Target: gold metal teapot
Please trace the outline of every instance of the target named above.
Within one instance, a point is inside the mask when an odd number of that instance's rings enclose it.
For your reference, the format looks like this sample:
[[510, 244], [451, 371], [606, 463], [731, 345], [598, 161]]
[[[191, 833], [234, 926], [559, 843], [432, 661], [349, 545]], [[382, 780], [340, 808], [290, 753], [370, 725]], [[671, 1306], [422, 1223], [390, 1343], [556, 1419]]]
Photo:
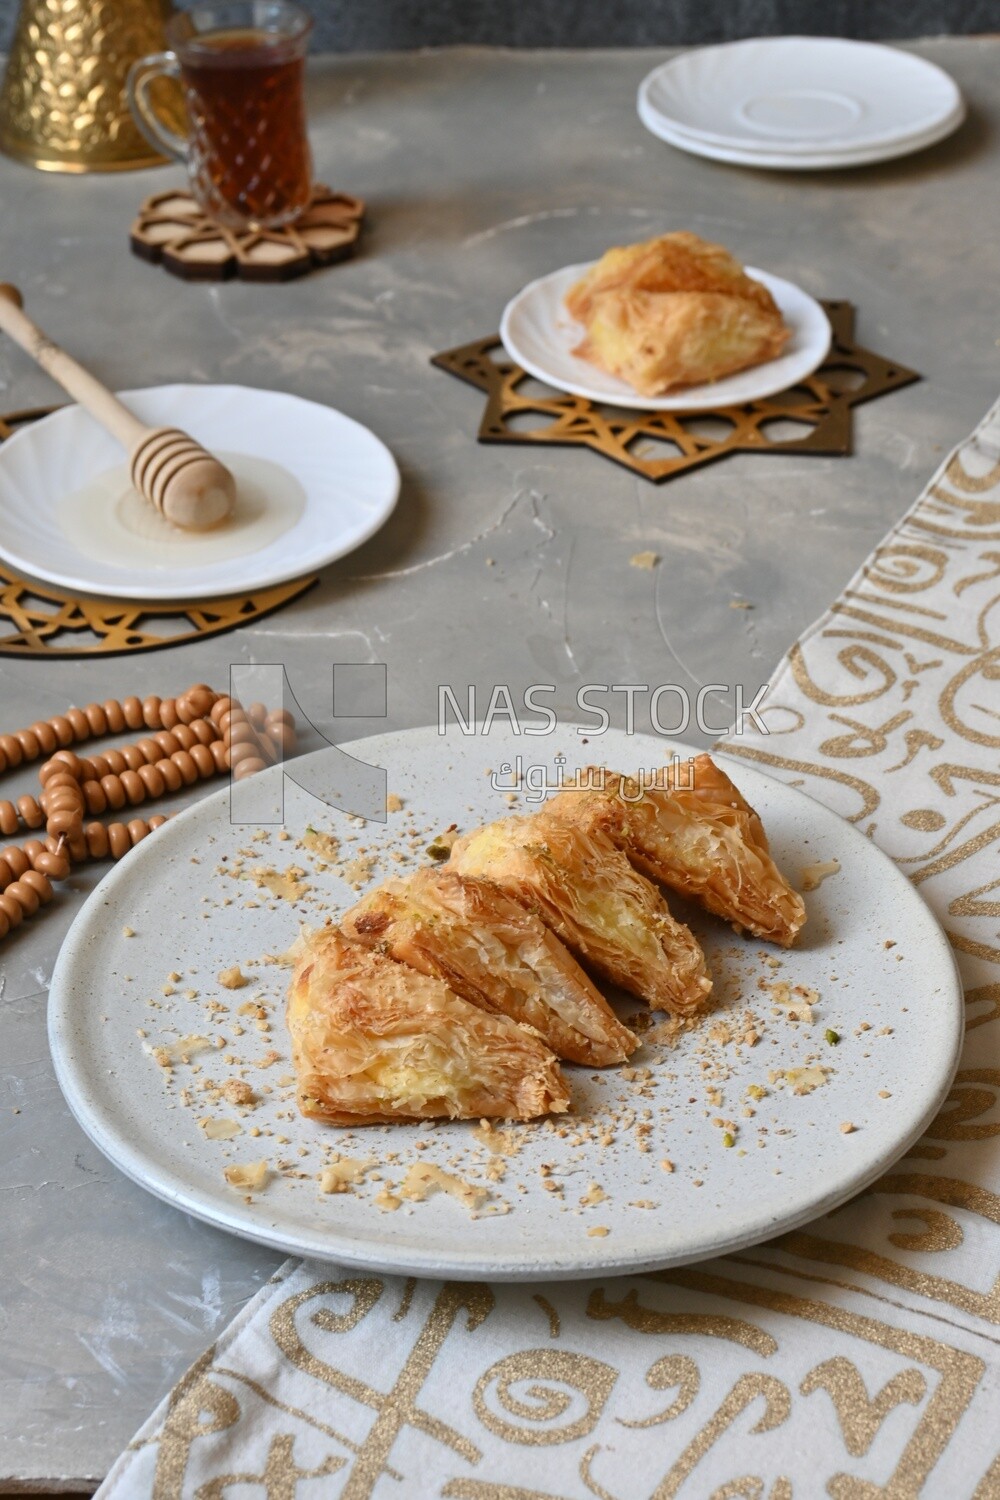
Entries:
[[[131, 117], [125, 92], [126, 76], [132, 61], [165, 46], [164, 25], [172, 9], [170, 0], [23, 0], [0, 94], [0, 150], [40, 169], [67, 172], [114, 171], [158, 165], [164, 158], [153, 152]], [[162, 100], [168, 116], [180, 112], [179, 95]]]

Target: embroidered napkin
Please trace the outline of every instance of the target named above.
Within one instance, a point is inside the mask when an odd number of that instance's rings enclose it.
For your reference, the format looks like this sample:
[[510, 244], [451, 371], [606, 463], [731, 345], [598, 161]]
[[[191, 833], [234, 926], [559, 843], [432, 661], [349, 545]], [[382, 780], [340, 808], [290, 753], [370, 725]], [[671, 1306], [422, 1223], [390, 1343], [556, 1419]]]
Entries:
[[967, 1038], [953, 1094], [925, 1136], [886, 1176], [836, 1213], [748, 1253], [661, 1275], [528, 1287], [405, 1280], [289, 1261], [153, 1413], [100, 1488], [101, 1500], [282, 1500], [450, 1497], [454, 1500], [781, 1500], [827, 1494], [841, 1500], [1000, 1496], [1000, 1107], [1000, 403], [951, 457], [826, 615], [794, 646], [774, 676], [762, 715], [770, 733], [731, 739], [725, 749], [808, 791], [857, 824], [908, 872], [949, 932], [966, 986]]

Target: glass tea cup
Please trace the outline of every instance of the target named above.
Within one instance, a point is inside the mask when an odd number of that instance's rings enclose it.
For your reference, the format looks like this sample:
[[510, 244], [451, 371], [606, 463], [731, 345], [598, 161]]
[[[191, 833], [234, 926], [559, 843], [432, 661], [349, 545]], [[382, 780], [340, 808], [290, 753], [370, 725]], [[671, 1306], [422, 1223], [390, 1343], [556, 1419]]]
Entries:
[[[173, 16], [167, 26], [168, 51], [144, 56], [131, 67], [128, 80], [129, 103], [138, 125], [153, 146], [187, 165], [192, 192], [203, 210], [218, 223], [235, 230], [273, 228], [293, 222], [310, 203], [312, 166], [307, 134], [304, 89], [305, 59], [312, 18], [291, 0], [230, 0], [217, 4], [198, 4]], [[177, 134], [157, 114], [150, 101], [150, 87], [161, 74], [181, 79], [189, 125], [188, 139]]]

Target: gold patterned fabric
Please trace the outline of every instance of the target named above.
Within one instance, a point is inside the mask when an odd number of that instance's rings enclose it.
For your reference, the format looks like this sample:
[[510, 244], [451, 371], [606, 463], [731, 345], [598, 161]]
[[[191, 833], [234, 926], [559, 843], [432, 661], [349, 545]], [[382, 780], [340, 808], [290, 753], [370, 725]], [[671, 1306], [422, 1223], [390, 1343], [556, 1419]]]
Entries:
[[234, 1494], [277, 1500], [419, 1500], [436, 1495], [457, 1500], [768, 1500], [907, 1500], [911, 1497], [1000, 1497], [1000, 663], [1000, 404], [996, 406], [825, 615], [791, 651], [773, 678], [763, 715], [770, 733], [730, 740], [727, 750], [810, 792], [859, 825], [909, 873], [950, 933], [967, 990], [967, 1039], [954, 1091], [925, 1137], [885, 1176], [840, 1211], [754, 1251], [671, 1273], [536, 1287], [420, 1282], [289, 1262], [180, 1382], [118, 1461], [98, 1495], [122, 1500], [223, 1500]]

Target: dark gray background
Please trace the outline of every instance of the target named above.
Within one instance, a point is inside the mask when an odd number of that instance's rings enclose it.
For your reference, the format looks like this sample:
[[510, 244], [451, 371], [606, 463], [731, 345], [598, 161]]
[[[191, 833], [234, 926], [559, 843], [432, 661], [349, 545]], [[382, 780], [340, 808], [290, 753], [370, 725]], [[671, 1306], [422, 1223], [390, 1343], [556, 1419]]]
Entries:
[[[945, 34], [970, 34], [1000, 30], [1000, 0], [829, 0], [821, 5], [814, 0], [530, 0], [336, 0], [304, 0], [316, 19], [314, 50], [343, 51], [399, 49], [458, 44], [479, 44], [527, 47], [668, 46], [765, 34], [800, 33], [879, 38]], [[0, 0], [0, 51], [8, 44], [19, 0]]]

